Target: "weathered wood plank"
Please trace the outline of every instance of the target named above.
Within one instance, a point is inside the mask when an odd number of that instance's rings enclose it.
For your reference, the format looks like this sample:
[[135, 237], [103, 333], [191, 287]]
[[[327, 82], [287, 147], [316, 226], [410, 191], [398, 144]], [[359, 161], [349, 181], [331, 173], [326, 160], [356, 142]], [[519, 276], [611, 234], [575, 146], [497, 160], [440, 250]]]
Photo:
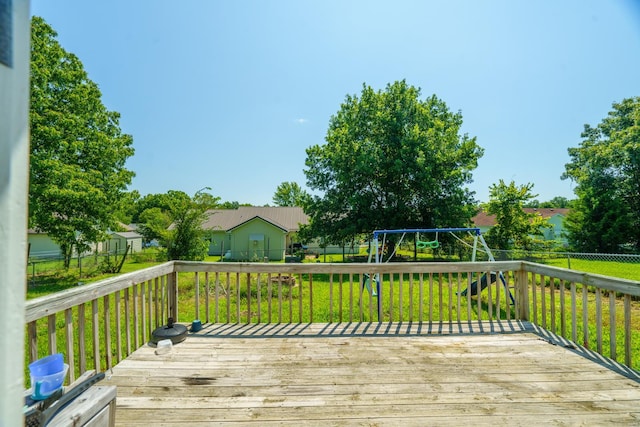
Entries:
[[[276, 425], [462, 425], [533, 425], [547, 419], [559, 424], [598, 425], [602, 424], [635, 425], [640, 419], [640, 383], [581, 356], [579, 351], [564, 347], [562, 339], [536, 333], [536, 329], [523, 322], [510, 322], [499, 327], [497, 322], [480, 322], [437, 333], [448, 328], [441, 325], [392, 324], [236, 325], [206, 325], [200, 333], [192, 334], [166, 354], [156, 355], [153, 347], [143, 346], [114, 368], [113, 376], [107, 383], [118, 387], [117, 425], [204, 425], [209, 424]], [[470, 335], [466, 330], [489, 329], [491, 323], [496, 331]]]
[[407, 418], [411, 417], [425, 425], [433, 425], [431, 419], [435, 417], [443, 417], [455, 418], [460, 423], [462, 418], [470, 421], [482, 417], [490, 417], [493, 425], [513, 425], [510, 421], [513, 416], [520, 416], [528, 421], [520, 425], [530, 425], [552, 416], [556, 425], [568, 424], [577, 425], [600, 425], [590, 421], [590, 412], [595, 412], [598, 420], [606, 419], [609, 425], [637, 425], [640, 415], [638, 411], [628, 411], [629, 406], [619, 402], [604, 402], [601, 407], [590, 409], [583, 402], [514, 404], [510, 402], [498, 403], [476, 403], [471, 405], [467, 402], [451, 403], [441, 403], [436, 400], [423, 399], [419, 402], [399, 404], [381, 402], [377, 405], [360, 404], [352, 401], [349, 405], [333, 406], [318, 404], [290, 407], [270, 407], [262, 406], [239, 408], [213, 408], [203, 405], [198, 408], [190, 408], [162, 409], [160, 418], [158, 408], [148, 409], [132, 409], [123, 417], [117, 407], [116, 425], [124, 425], [135, 420], [148, 423], [156, 416], [169, 425], [181, 425], [185, 423], [201, 422], [206, 421], [217, 425], [230, 423], [252, 423], [256, 425], [263, 425], [263, 421], [296, 421], [301, 425], [320, 421], [330, 425], [337, 423], [348, 425], [356, 424], [356, 420], [366, 421], [368, 426], [372, 418], [384, 419], [388, 425], [399, 425], [395, 417]]
[[[273, 426], [316, 426], [323, 427], [327, 425], [340, 426], [347, 426], [358, 425], [384, 427], [388, 426], [393, 427], [400, 425], [404, 427], [422, 427], [429, 425], [448, 427], [458, 427], [462, 425], [487, 426], [501, 425], [518, 426], [530, 426], [532, 421], [530, 415], [520, 415], [514, 414], [500, 417], [496, 416], [458, 415], [454, 417], [450, 415], [421, 417], [412, 417], [402, 414], [391, 417], [379, 417], [370, 414], [362, 419], [352, 417], [339, 421], [325, 418], [315, 419], [306, 419], [302, 424], [300, 419], [290, 420], [268, 420], [263, 417], [257, 425], [268, 427]], [[592, 416], [588, 420], [595, 425], [611, 425], [617, 422], [622, 422], [622, 425], [636, 425], [636, 419], [633, 415], [629, 415], [624, 422], [619, 415], [614, 416], [604, 415]], [[195, 427], [217, 425], [238, 425], [238, 423], [228, 422], [222, 422], [221, 420], [207, 421], [208, 416], [202, 422], [195, 413], [193, 419], [189, 421], [189, 426]], [[141, 411], [139, 420], [117, 424], [123, 426], [132, 426], [149, 425], [143, 420], [154, 417], [152, 413]], [[177, 425], [171, 421], [165, 422], [153, 420], [153, 425], [163, 427]], [[577, 421], [577, 425], [588, 425]]]

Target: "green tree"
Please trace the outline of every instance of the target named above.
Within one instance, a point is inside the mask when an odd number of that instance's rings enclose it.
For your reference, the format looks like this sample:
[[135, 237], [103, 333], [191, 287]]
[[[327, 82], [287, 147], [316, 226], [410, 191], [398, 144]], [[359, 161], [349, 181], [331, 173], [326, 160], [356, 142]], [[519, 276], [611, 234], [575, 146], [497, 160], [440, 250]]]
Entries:
[[241, 206], [254, 206], [250, 203], [241, 203], [237, 201], [226, 201], [224, 202], [220, 202], [218, 203], [216, 208], [219, 209], [237, 209]]
[[193, 197], [186, 201], [181, 199], [175, 199], [171, 207], [171, 215], [172, 223], [163, 242], [167, 249], [167, 255], [169, 260], [201, 260], [206, 257], [208, 249], [208, 244], [206, 238], [206, 231], [201, 227], [206, 218], [206, 214], [207, 210], [215, 208], [220, 199], [204, 192], [206, 188], [197, 192]]
[[347, 96], [339, 111], [331, 118], [324, 145], [315, 145], [307, 148], [306, 169], [307, 187], [320, 192], [322, 196], [313, 196], [305, 210], [311, 219], [310, 225], [301, 229], [301, 238], [324, 237], [330, 243], [349, 241], [355, 236], [383, 228], [391, 229], [417, 227], [422, 228], [468, 225], [475, 211], [474, 193], [464, 187], [473, 180], [471, 173], [484, 151], [476, 144], [476, 139], [460, 134], [462, 114], [450, 112], [445, 103], [434, 95], [420, 101], [420, 90], [408, 85], [404, 80], [387, 85], [384, 91], [376, 91], [364, 84], [360, 96]]
[[140, 218], [141, 214], [147, 210], [153, 208], [158, 208], [164, 212], [171, 212], [172, 206], [181, 202], [187, 202], [192, 199], [187, 193], [177, 190], [170, 190], [166, 193], [148, 194], [138, 200], [135, 207], [136, 207], [132, 218], [132, 221], [136, 223], [143, 222]]
[[586, 124], [581, 135], [583, 139], [579, 147], [568, 149], [571, 161], [565, 165], [565, 172], [561, 178], [573, 180], [577, 184], [575, 190], [578, 200], [567, 219], [568, 239], [575, 250], [594, 252], [616, 252], [625, 246], [640, 252], [640, 97], [624, 99], [621, 103], [613, 103], [613, 109], [604, 120], [595, 128]]
[[558, 196], [553, 198], [550, 201], [544, 202], [540, 205], [540, 207], [545, 208], [570, 208], [573, 201], [563, 197]]
[[128, 192], [124, 192], [118, 203], [118, 207], [115, 214], [118, 221], [124, 224], [129, 224], [133, 222], [134, 215], [138, 214], [137, 213], [137, 205], [140, 199], [140, 193], [136, 190]]
[[498, 184], [493, 184], [490, 188], [489, 202], [482, 206], [483, 210], [488, 214], [496, 216], [496, 224], [487, 233], [486, 237], [490, 246], [503, 250], [515, 248], [529, 250], [533, 249], [534, 240], [531, 236], [541, 235], [541, 228], [549, 226], [543, 218], [536, 214], [524, 212], [523, 207], [527, 202], [537, 196], [532, 193], [533, 184], [517, 186], [513, 181], [508, 185], [501, 179]]
[[123, 192], [135, 174], [125, 168], [126, 159], [133, 155], [132, 137], [121, 132], [118, 113], [107, 110], [103, 104], [98, 86], [89, 79], [79, 59], [74, 55], [65, 51], [56, 40], [57, 33], [41, 18], [33, 16], [31, 36], [31, 74], [30, 117], [31, 146], [30, 165], [29, 218], [30, 226], [45, 232], [62, 247], [67, 268], [74, 250], [81, 252], [88, 250], [91, 243], [103, 240], [108, 229], [117, 227], [117, 212]]
[[139, 216], [138, 230], [144, 238], [145, 242], [151, 242], [152, 240], [156, 240], [162, 244], [168, 239], [169, 234], [168, 230], [172, 222], [170, 212], [169, 210], [165, 211], [158, 207], [153, 207], [145, 210]]
[[310, 200], [310, 195], [295, 182], [282, 182], [277, 188], [272, 200], [276, 206], [285, 206], [294, 207], [292, 206], [304, 207], [306, 203]]
[[574, 201], [561, 196], [557, 196], [548, 201], [541, 202], [536, 199], [530, 201], [526, 203], [524, 207], [531, 208], [570, 208]]

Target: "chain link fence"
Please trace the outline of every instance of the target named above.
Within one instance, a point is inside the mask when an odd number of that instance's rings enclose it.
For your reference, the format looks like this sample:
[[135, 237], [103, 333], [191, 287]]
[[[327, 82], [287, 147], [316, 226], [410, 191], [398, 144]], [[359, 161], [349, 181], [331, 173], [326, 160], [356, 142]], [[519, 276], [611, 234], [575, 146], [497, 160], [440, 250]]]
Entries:
[[552, 260], [564, 260], [567, 264], [567, 268], [571, 268], [571, 264], [572, 260], [581, 260], [626, 263], [640, 263], [640, 254], [617, 254], [595, 253], [558, 252], [540, 252], [517, 250], [491, 250], [496, 260], [523, 260], [540, 263], [547, 263]]

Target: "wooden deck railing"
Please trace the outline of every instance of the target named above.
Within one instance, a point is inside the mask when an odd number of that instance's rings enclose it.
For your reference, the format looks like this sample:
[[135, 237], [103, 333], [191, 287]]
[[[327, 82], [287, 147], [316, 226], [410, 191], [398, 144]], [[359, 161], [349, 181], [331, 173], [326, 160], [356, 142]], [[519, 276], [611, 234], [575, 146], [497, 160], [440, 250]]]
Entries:
[[32, 361], [49, 354], [64, 352], [66, 362], [70, 365], [68, 382], [73, 382], [77, 376], [90, 369], [100, 372], [111, 367], [128, 356], [133, 351], [147, 342], [152, 330], [164, 322], [172, 306], [170, 289], [175, 277], [174, 264], [169, 262], [157, 266], [27, 301], [25, 317], [27, 329], [26, 334], [28, 360]]
[[[527, 320], [615, 360], [623, 353], [625, 365], [633, 367], [632, 353], [640, 351], [640, 333], [632, 330], [632, 313], [640, 293], [640, 283], [519, 261], [466, 263], [312, 264], [210, 263], [175, 261], [29, 301], [26, 310], [27, 334], [27, 353], [30, 361], [51, 353], [62, 352], [70, 365], [70, 381], [88, 369], [100, 371], [110, 368], [149, 340], [154, 329], [167, 322], [168, 317], [186, 323], [198, 318], [204, 323], [398, 322], [440, 322], [451, 324], [481, 320]], [[477, 296], [467, 291], [475, 281], [483, 276], [492, 277], [498, 279]], [[381, 283], [376, 296], [377, 280]]]

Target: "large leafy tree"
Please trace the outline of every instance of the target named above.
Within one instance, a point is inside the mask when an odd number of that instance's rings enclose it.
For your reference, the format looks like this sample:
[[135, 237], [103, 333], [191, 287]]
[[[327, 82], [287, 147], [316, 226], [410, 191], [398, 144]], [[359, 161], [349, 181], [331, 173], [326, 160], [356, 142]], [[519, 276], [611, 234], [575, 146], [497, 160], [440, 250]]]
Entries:
[[187, 202], [191, 200], [191, 197], [185, 192], [177, 190], [170, 190], [165, 193], [160, 193], [148, 194], [142, 197], [136, 202], [134, 211], [132, 217], [132, 221], [136, 223], [143, 223], [146, 221], [142, 217], [145, 211], [152, 209], [157, 209], [166, 213], [170, 212], [174, 205]]
[[195, 195], [187, 200], [179, 199], [174, 199], [170, 211], [172, 222], [163, 239], [163, 243], [167, 250], [167, 255], [169, 260], [203, 260], [207, 254], [208, 246], [206, 238], [206, 231], [201, 227], [206, 217], [206, 211], [217, 207], [220, 199], [210, 194], [202, 191], [210, 188], [206, 188], [195, 193]]
[[273, 197], [273, 203], [277, 206], [285, 206], [294, 207], [292, 206], [304, 207], [308, 203], [310, 196], [300, 185], [295, 182], [288, 182], [284, 181], [278, 186]]
[[116, 212], [119, 207], [119, 200], [134, 174], [125, 168], [125, 161], [133, 154], [132, 137], [121, 132], [118, 113], [107, 110], [103, 104], [98, 86], [89, 79], [79, 58], [63, 49], [56, 39], [57, 33], [41, 18], [33, 16], [31, 38], [31, 92], [30, 107], [31, 136], [29, 218], [31, 226], [48, 233], [50, 237], [60, 244], [68, 264], [74, 248], [80, 251], [88, 249], [90, 244], [104, 239], [106, 230], [116, 227]]
[[570, 200], [565, 197], [557, 196], [548, 201], [541, 202], [536, 199], [526, 203], [524, 207], [533, 208], [570, 208], [574, 201], [575, 200]]
[[527, 202], [537, 196], [530, 191], [534, 188], [531, 183], [520, 186], [516, 185], [513, 181], [507, 184], [501, 179], [498, 184], [494, 184], [490, 187], [489, 202], [483, 205], [483, 209], [486, 213], [496, 216], [496, 224], [487, 233], [487, 241], [493, 247], [504, 250], [515, 248], [529, 250], [533, 249], [534, 236], [542, 234], [542, 228], [549, 227], [545, 220], [536, 214], [524, 212], [523, 208]]
[[163, 210], [158, 207], [153, 207], [147, 209], [140, 214], [137, 230], [144, 238], [145, 242], [150, 242], [154, 240], [163, 243], [167, 236], [168, 230], [172, 222], [170, 212], [170, 210]]
[[133, 222], [133, 218], [137, 211], [137, 205], [140, 199], [140, 193], [136, 190], [128, 192], [124, 192], [121, 196], [119, 200], [119, 205], [116, 214], [117, 220], [121, 223], [128, 224]]
[[571, 161], [565, 165], [565, 172], [562, 177], [576, 182], [575, 194], [579, 197], [567, 219], [566, 227], [570, 244], [577, 250], [593, 252], [606, 252], [619, 251], [623, 245], [640, 252], [640, 97], [624, 99], [621, 103], [613, 103], [613, 109], [597, 127], [585, 125], [580, 146], [568, 150]]
[[423, 228], [467, 225], [475, 212], [473, 193], [464, 187], [472, 181], [472, 172], [483, 153], [476, 140], [460, 133], [462, 114], [450, 112], [445, 103], [434, 95], [421, 101], [419, 89], [409, 85], [404, 80], [387, 85], [384, 91], [376, 91], [364, 84], [360, 96], [352, 95], [347, 96], [339, 111], [331, 118], [324, 145], [315, 145], [307, 148], [306, 173], [308, 187], [320, 192], [322, 196], [314, 196], [305, 208], [311, 219], [310, 225], [300, 230], [304, 238], [320, 236], [334, 242], [345, 241], [361, 233], [370, 233], [373, 229]]
[[219, 198], [205, 192], [211, 188], [206, 187], [196, 192], [193, 197], [182, 191], [170, 189], [167, 193], [149, 194], [138, 200], [137, 207], [134, 217], [138, 225], [138, 230], [144, 237], [146, 241], [158, 240], [160, 244], [166, 248], [168, 259], [201, 260], [207, 255], [206, 231], [202, 229], [202, 223], [206, 218], [205, 214], [208, 209], [220, 208]]

